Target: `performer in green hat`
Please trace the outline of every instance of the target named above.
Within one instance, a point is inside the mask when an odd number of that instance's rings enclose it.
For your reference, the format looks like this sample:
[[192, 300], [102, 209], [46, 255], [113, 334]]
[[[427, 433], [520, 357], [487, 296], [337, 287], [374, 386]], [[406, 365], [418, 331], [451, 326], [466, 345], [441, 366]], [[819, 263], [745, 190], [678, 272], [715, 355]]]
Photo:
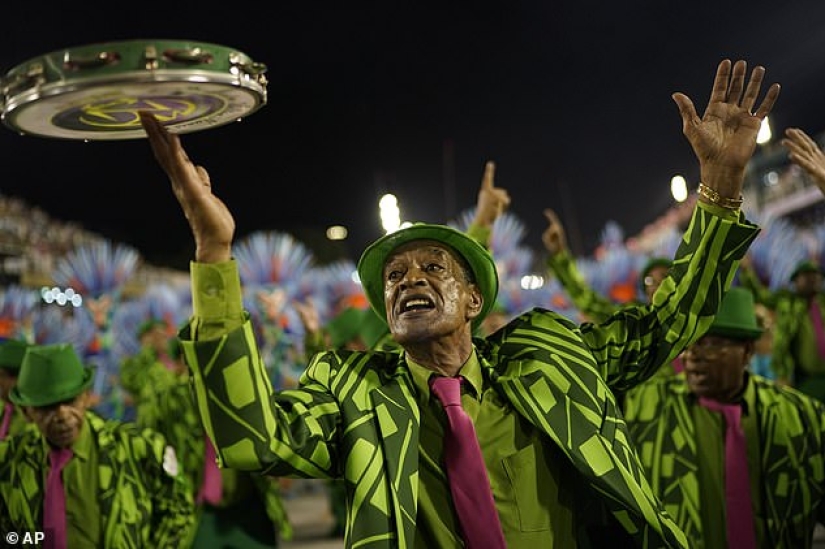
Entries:
[[28, 424], [22, 409], [10, 401], [10, 393], [16, 384], [19, 372], [28, 344], [24, 341], [12, 339], [0, 342], [0, 403], [2, 407], [0, 411], [0, 441], [21, 432]]
[[[235, 224], [231, 212], [215, 194], [207, 170], [192, 163], [176, 136], [148, 111], [139, 113], [156, 159], [167, 175], [195, 239], [195, 259], [192, 263], [193, 315], [180, 337], [190, 366], [199, 410], [222, 466], [276, 475], [344, 479], [348, 508], [345, 544], [349, 547], [466, 547], [480, 535], [479, 547], [531, 548], [561, 545], [590, 546], [688, 547], [688, 540], [650, 487], [613, 392], [639, 384], [701, 336], [710, 326], [740, 260], [759, 230], [739, 212], [745, 170], [756, 146], [756, 136], [780, 91], [775, 83], [757, 104], [765, 69], [756, 66], [748, 79], [746, 62], [723, 60], [718, 66], [707, 112], [700, 118], [688, 96], [676, 92], [673, 97], [681, 115], [683, 131], [698, 158], [703, 179], [698, 205], [671, 269], [652, 305], [632, 308], [603, 324], [576, 324], [545, 308], [527, 311], [486, 339], [473, 338], [474, 326], [494, 305], [498, 285], [495, 263], [486, 249], [462, 232], [445, 226], [418, 223], [380, 238], [363, 252], [357, 268], [371, 307], [384, 318], [401, 352], [328, 351], [314, 356], [294, 390], [272, 391], [243, 302], [238, 269], [231, 255]], [[459, 441], [477, 452], [460, 463], [481, 464], [477, 481], [453, 486], [465, 471], [451, 467], [457, 434], [446, 418], [463, 412], [473, 424], [474, 435]], [[431, 385], [450, 384], [459, 402], [431, 390]], [[472, 490], [473, 509], [467, 513], [461, 493]]]
[[10, 393], [11, 402], [23, 408], [27, 417], [36, 427], [0, 442], [0, 530], [4, 532], [45, 532], [47, 547], [179, 547], [190, 535], [195, 520], [194, 506], [188, 485], [178, 466], [175, 451], [159, 433], [115, 420], [107, 421], [88, 409], [90, 388], [93, 381], [93, 369], [82, 364], [73, 347], [67, 343], [28, 347], [23, 359], [17, 383]]
[[[667, 508], [673, 509], [676, 520], [695, 547], [810, 547], [814, 529], [825, 511], [825, 471], [821, 466], [825, 448], [825, 405], [808, 396], [748, 372], [748, 367], [762, 329], [758, 326], [752, 293], [738, 286], [729, 290], [710, 329], [684, 352], [685, 371], [675, 376], [645, 383], [625, 399], [625, 417], [652, 486]], [[731, 441], [726, 431], [734, 428], [745, 435], [741, 452], [725, 451]], [[727, 498], [743, 492], [747, 495], [736, 500]], [[743, 490], [732, 484], [739, 476]]]
[[759, 279], [751, 262], [746, 262], [740, 272], [741, 284], [753, 292], [757, 301], [775, 314], [771, 366], [778, 383], [792, 386], [825, 403], [825, 323], [822, 318], [825, 307], [825, 292], [823, 288], [823, 271], [817, 263], [809, 259], [804, 259], [796, 264], [788, 280], [790, 287], [771, 290]]

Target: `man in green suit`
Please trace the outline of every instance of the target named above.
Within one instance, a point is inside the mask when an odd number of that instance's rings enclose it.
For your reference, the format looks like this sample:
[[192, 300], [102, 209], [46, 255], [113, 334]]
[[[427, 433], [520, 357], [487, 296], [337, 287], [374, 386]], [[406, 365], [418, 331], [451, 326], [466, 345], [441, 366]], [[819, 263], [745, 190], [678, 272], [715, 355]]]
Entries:
[[[140, 429], [133, 424], [105, 420], [88, 410], [89, 388], [93, 380], [92, 369], [83, 365], [70, 344], [31, 346], [24, 356], [17, 385], [11, 392], [12, 401], [23, 408], [28, 418], [37, 426], [0, 443], [0, 532], [45, 532], [47, 547], [178, 547], [191, 533], [195, 517], [189, 487], [179, 469], [174, 451], [158, 433]], [[54, 459], [63, 454], [69, 458], [63, 469], [55, 469]], [[50, 518], [66, 522], [61, 536], [50, 523]], [[53, 473], [63, 486], [50, 490]], [[61, 512], [47, 513], [55, 504], [60, 506]]]
[[11, 391], [16, 384], [21, 364], [28, 345], [25, 341], [12, 339], [0, 342], [0, 407], [0, 441], [21, 432], [28, 424], [23, 411], [12, 403], [9, 397]]
[[627, 395], [625, 402], [625, 417], [654, 490], [696, 548], [740, 548], [749, 546], [742, 535], [733, 540], [725, 539], [728, 522], [734, 520], [726, 500], [726, 428], [730, 427], [721, 414], [705, 404], [705, 400], [738, 406], [745, 440], [745, 482], [750, 484], [750, 501], [739, 502], [752, 512], [745, 525], [759, 547], [810, 548], [816, 523], [825, 521], [825, 471], [822, 467], [822, 458], [825, 453], [825, 405], [795, 390], [749, 373], [747, 368], [762, 330], [757, 324], [753, 296], [749, 290], [738, 286], [729, 291], [713, 324], [705, 335], [684, 352], [685, 371], [679, 375], [646, 383]]
[[709, 327], [741, 257], [759, 231], [739, 213], [741, 185], [762, 119], [770, 112], [780, 88], [774, 83], [756, 108], [765, 69], [756, 66], [748, 81], [745, 61], [719, 63], [709, 106], [701, 119], [688, 96], [673, 94], [683, 120], [683, 130], [701, 163], [702, 197], [668, 276], [651, 305], [628, 309], [606, 324], [577, 326], [556, 313], [539, 308], [519, 316], [489, 338], [473, 338], [473, 329], [495, 303], [498, 283], [494, 261], [487, 250], [466, 234], [442, 225], [417, 224], [390, 234], [367, 247], [357, 267], [371, 306], [384, 317], [402, 352], [330, 351], [313, 356], [296, 389], [274, 393], [256, 347], [254, 333], [242, 305], [239, 273], [231, 255], [235, 221], [225, 204], [213, 194], [207, 171], [192, 163], [179, 142], [151, 113], [140, 113], [156, 160], [167, 174], [193, 233], [196, 253], [192, 268], [193, 318], [180, 335], [192, 374], [199, 410], [222, 465], [269, 474], [344, 479], [348, 496], [347, 547], [465, 547], [444, 463], [445, 411], [429, 391], [430, 378], [461, 376], [465, 381], [461, 404], [474, 421], [501, 532], [508, 547], [688, 546], [687, 539], [651, 491], [611, 390], [636, 385], [698, 338]]

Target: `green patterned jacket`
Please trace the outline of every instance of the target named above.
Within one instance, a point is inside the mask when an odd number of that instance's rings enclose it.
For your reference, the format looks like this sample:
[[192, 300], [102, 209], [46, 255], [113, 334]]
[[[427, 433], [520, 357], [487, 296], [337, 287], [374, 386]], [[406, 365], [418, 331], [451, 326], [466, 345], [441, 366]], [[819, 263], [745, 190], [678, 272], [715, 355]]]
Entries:
[[[761, 548], [810, 548], [816, 522], [825, 522], [825, 405], [790, 388], [783, 388], [759, 376], [750, 375], [749, 382], [755, 396], [749, 406], [757, 415], [762, 493], [764, 536], [758, 541]], [[646, 384], [631, 395], [625, 403], [626, 420], [654, 490], [696, 548], [704, 548], [697, 472], [697, 454], [701, 449], [701, 434], [696, 432], [692, 410], [697, 400], [690, 395], [683, 374]]]
[[[154, 432], [140, 429], [133, 424], [105, 420], [87, 410], [86, 416], [98, 449], [100, 530], [104, 538], [100, 547], [123, 549], [142, 547], [177, 547], [190, 536], [195, 521], [194, 506], [189, 487], [181, 475], [173, 477], [164, 470], [165, 438]], [[39, 430], [32, 429], [0, 443], [0, 531], [33, 532], [41, 529], [45, 473], [48, 460]]]
[[[486, 383], [491, 383], [519, 414], [556, 443], [580, 474], [579, 480], [597, 493], [638, 547], [687, 547], [687, 540], [651, 491], [611, 389], [636, 386], [707, 330], [740, 260], [759, 231], [754, 225], [721, 218], [699, 207], [685, 234], [669, 278], [664, 281], [651, 306], [623, 308], [603, 324], [577, 326], [554, 312], [538, 309], [522, 314], [490, 339], [475, 341]], [[247, 323], [217, 339], [192, 341], [191, 324], [179, 333], [193, 377], [199, 409], [208, 433], [216, 443], [222, 465], [272, 474], [324, 478], [344, 477], [348, 494], [347, 546], [368, 548], [411, 547], [414, 542], [417, 515], [419, 414], [413, 382], [403, 353], [330, 351], [314, 357], [300, 380], [300, 388], [274, 394], [258, 353], [251, 323]]]

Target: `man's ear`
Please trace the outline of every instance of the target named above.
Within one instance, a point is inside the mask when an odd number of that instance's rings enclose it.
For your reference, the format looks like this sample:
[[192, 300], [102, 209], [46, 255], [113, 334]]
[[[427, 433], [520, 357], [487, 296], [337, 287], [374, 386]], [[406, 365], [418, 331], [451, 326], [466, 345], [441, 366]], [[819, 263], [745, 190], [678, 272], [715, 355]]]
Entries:
[[473, 320], [479, 315], [483, 307], [484, 299], [479, 287], [477, 284], [471, 284], [470, 286], [468, 310], [467, 311], [468, 320]]
[[749, 364], [755, 352], [756, 347], [755, 345], [755, 341], [750, 340], [745, 342], [744, 351], [744, 358], [746, 365]]

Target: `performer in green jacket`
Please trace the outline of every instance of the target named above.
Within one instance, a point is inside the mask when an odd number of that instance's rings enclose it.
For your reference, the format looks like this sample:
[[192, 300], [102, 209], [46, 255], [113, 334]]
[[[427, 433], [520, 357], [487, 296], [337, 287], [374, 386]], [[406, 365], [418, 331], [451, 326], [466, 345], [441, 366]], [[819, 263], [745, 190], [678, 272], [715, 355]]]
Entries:
[[683, 122], [683, 130], [699, 160], [702, 177], [701, 198], [670, 271], [651, 305], [622, 310], [603, 324], [578, 326], [554, 312], [538, 308], [519, 316], [488, 339], [473, 338], [473, 327], [493, 306], [497, 291], [496, 267], [488, 251], [463, 232], [441, 225], [417, 224], [380, 238], [363, 252], [357, 269], [372, 307], [387, 318], [389, 329], [404, 352], [331, 351], [314, 356], [296, 389], [274, 393], [256, 348], [253, 331], [242, 305], [238, 269], [231, 256], [234, 220], [226, 205], [213, 194], [207, 170], [192, 163], [175, 135], [168, 132], [150, 112], [140, 114], [156, 159], [167, 175], [195, 238], [195, 260], [192, 264], [193, 317], [180, 333], [203, 421], [223, 466], [271, 474], [344, 479], [348, 496], [347, 547], [462, 547], [473, 532], [462, 528], [444, 466], [446, 416], [437, 396], [430, 397], [429, 383], [460, 375], [465, 381], [460, 403], [473, 420], [489, 481], [484, 483], [496, 505], [490, 534], [512, 549], [543, 547], [599, 547], [628, 544], [644, 547], [688, 547], [688, 540], [651, 491], [612, 391], [636, 385], [698, 338], [709, 327], [740, 260], [759, 231], [739, 211], [742, 182], [762, 119], [769, 113], [780, 91], [775, 83], [757, 107], [764, 69], [756, 66], [747, 80], [746, 62], [723, 60], [718, 66], [711, 99], [702, 119], [687, 96], [674, 94]]
[[[654, 490], [696, 549], [747, 548], [746, 534], [750, 534], [758, 547], [810, 548], [816, 523], [825, 521], [825, 471], [821, 465], [825, 452], [825, 405], [797, 391], [748, 372], [747, 367], [761, 332], [756, 320], [753, 296], [748, 289], [737, 287], [730, 290], [714, 323], [705, 335], [684, 352], [685, 371], [677, 376], [645, 383], [625, 399], [625, 417]], [[749, 501], [739, 501], [737, 508], [745, 507], [751, 512], [746, 521], [747, 533], [732, 540], [725, 536], [728, 524], [736, 518], [726, 500], [726, 450], [726, 428], [731, 428], [720, 413], [706, 406], [704, 399], [738, 406], [745, 440], [744, 458], [740, 469], [744, 469], [750, 495]]]
[[[174, 449], [158, 433], [114, 420], [107, 421], [88, 410], [89, 389], [93, 379], [92, 369], [83, 365], [70, 344], [30, 346], [23, 360], [17, 385], [11, 392], [12, 402], [24, 408], [27, 416], [37, 427], [0, 443], [0, 532], [45, 532], [47, 547], [178, 547], [190, 536], [195, 518], [190, 488], [179, 469]], [[61, 536], [48, 524], [46, 508], [62, 504], [62, 511], [56, 519], [65, 521], [65, 529]], [[62, 471], [54, 469], [54, 457], [63, 452], [69, 459]], [[53, 475], [63, 486], [50, 490]]]
[[19, 433], [29, 425], [21, 408], [13, 404], [9, 397], [11, 391], [15, 386], [25, 352], [29, 345], [23, 341], [15, 339], [8, 339], [0, 343], [0, 441]]

